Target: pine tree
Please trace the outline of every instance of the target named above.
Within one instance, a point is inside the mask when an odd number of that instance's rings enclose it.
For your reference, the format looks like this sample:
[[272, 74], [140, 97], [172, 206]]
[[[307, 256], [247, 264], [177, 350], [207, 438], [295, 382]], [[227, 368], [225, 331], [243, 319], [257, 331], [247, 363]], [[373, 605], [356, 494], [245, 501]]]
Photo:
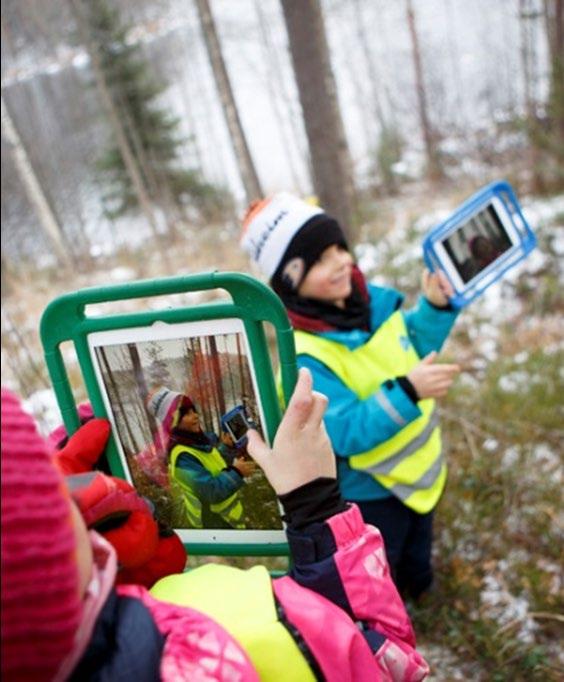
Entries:
[[[204, 218], [231, 209], [231, 198], [227, 191], [216, 187], [205, 181], [197, 170], [182, 168], [178, 158], [184, 144], [178, 133], [179, 120], [156, 103], [168, 84], [156, 82], [141, 54], [140, 47], [127, 40], [129, 28], [121, 22], [118, 11], [107, 4], [105, 0], [89, 0], [87, 16], [90, 35], [96, 47], [104, 77], [120, 117], [144, 185], [150, 198], [167, 216], [177, 215], [189, 206]], [[98, 164], [106, 190], [103, 197], [105, 212], [115, 218], [138, 208], [138, 198], [118, 144], [112, 144], [99, 159]]]

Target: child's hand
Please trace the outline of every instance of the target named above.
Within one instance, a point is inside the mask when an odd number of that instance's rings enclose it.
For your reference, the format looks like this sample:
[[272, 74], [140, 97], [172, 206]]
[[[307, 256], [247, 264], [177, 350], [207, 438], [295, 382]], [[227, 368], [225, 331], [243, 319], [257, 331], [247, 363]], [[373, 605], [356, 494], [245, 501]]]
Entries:
[[336, 478], [336, 461], [323, 422], [323, 417], [327, 403], [327, 398], [321, 394], [312, 391], [312, 379], [309, 371], [302, 368], [299, 372], [297, 384], [285, 414], [276, 434], [272, 450], [264, 442], [256, 430], [248, 431], [248, 450], [252, 457], [260, 465], [277, 494], [283, 495], [319, 477]]
[[433, 364], [437, 355], [435, 350], [422, 360], [407, 376], [407, 377], [414, 387], [420, 399], [429, 398], [439, 398], [446, 395], [456, 376], [460, 371], [459, 365], [453, 364]]
[[231, 435], [226, 432], [222, 431], [220, 435], [220, 439], [223, 444], [230, 448], [233, 448], [235, 444], [231, 436]]
[[250, 476], [256, 470], [256, 466], [255, 462], [247, 460], [242, 457], [236, 457], [233, 461], [232, 465], [244, 478]]
[[436, 307], [444, 307], [448, 305], [450, 299], [454, 294], [454, 290], [450, 282], [443, 271], [439, 271], [432, 273], [427, 269], [424, 269], [422, 276], [422, 288], [424, 296]]

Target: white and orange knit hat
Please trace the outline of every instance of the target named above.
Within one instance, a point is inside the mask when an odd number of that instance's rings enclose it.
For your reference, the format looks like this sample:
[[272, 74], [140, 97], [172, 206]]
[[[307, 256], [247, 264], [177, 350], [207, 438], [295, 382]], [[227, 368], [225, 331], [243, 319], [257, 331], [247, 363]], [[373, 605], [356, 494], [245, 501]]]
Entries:
[[79, 575], [76, 557], [76, 542], [70, 514], [69, 496], [62, 476], [51, 460], [46, 442], [41, 438], [31, 417], [24, 412], [17, 397], [7, 390], [1, 389], [1, 598], [2, 618], [1, 627], [2, 681], [51, 681], [73, 647], [77, 628], [82, 616], [82, 603], [79, 593]]
[[314, 264], [325, 249], [335, 243], [346, 246], [346, 240], [338, 222], [326, 214], [322, 209], [288, 193], [279, 193], [262, 201], [251, 203], [243, 220], [242, 247], [277, 291], [281, 289], [296, 290], [310, 268]]
[[271, 197], [251, 205], [243, 221], [243, 233], [241, 241], [241, 246], [250, 256], [267, 278], [272, 278], [290, 243], [298, 231], [314, 216], [323, 214], [323, 210], [304, 201], [288, 193], [278, 193]]

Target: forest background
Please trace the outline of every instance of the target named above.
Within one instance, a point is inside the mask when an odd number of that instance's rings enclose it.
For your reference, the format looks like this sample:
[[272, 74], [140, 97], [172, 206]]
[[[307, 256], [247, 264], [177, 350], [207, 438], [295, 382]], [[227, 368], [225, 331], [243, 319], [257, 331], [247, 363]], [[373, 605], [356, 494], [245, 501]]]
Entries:
[[[397, 0], [50, 0], [5, 0], [2, 7], [2, 375], [5, 382], [24, 396], [46, 432], [59, 421], [38, 338], [38, 321], [47, 303], [61, 293], [81, 287], [214, 269], [250, 270], [238, 246], [241, 214], [250, 200], [282, 189], [317, 198], [323, 207], [343, 221], [360, 264], [370, 280], [397, 286], [413, 304], [418, 292], [422, 237], [460, 202], [489, 181], [504, 178], [513, 183], [540, 247], [520, 266], [464, 312], [443, 355], [462, 364], [464, 372], [441, 409], [451, 466], [450, 480], [437, 514], [436, 562], [440, 579], [438, 590], [424, 606], [410, 606], [422, 650], [433, 666], [432, 679], [521, 680], [562, 679], [564, 614], [561, 556], [563, 533], [562, 484], [563, 396], [564, 108], [564, 25], [562, 0]], [[65, 355], [77, 401], [86, 397], [74, 356]]]

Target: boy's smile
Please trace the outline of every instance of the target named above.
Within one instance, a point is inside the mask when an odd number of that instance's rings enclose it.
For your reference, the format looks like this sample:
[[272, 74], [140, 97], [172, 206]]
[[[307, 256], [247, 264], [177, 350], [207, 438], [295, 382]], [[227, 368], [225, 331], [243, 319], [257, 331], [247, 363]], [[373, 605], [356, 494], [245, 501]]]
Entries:
[[315, 299], [331, 303], [341, 308], [345, 307], [345, 300], [351, 293], [352, 289], [351, 276], [353, 259], [350, 253], [341, 245], [333, 244], [325, 249], [318, 260], [309, 270], [304, 279], [298, 288], [298, 294], [302, 297]]

